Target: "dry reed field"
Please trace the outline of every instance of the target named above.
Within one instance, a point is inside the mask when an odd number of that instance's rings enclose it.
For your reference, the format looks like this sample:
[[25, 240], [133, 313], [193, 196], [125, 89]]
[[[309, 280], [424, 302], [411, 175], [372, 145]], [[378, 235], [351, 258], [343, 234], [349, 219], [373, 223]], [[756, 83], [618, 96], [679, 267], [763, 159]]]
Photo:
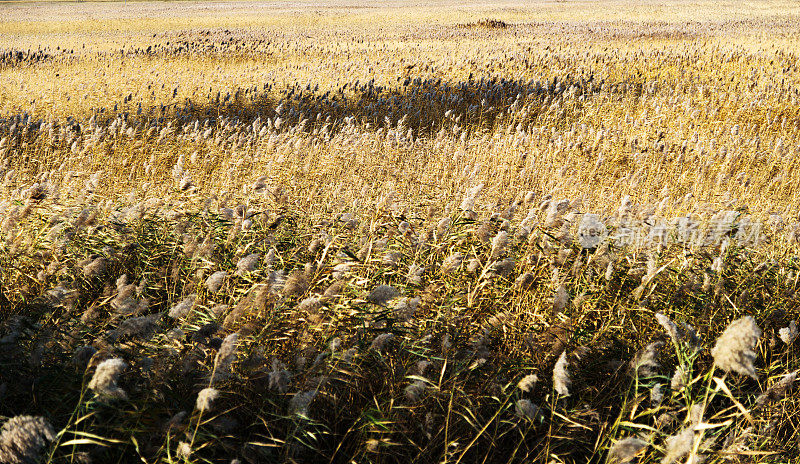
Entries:
[[311, 2], [0, 2], [0, 463], [21, 463], [795, 463], [800, 462], [800, 399], [797, 395], [800, 252], [800, 5], [795, 2], [642, 1], [426, 2], [324, 0]]

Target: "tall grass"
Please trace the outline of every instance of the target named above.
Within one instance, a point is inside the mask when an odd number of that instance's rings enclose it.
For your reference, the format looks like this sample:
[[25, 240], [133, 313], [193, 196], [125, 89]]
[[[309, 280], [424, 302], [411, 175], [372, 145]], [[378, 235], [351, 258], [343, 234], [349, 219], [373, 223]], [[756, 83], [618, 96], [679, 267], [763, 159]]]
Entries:
[[[794, 462], [800, 458], [795, 420], [798, 210], [796, 72], [794, 65], [791, 4], [719, 21], [710, 5], [696, 3], [704, 22], [634, 16], [628, 24], [603, 20], [626, 3], [610, 2], [605, 13], [551, 6], [452, 13], [450, 4], [346, 14], [338, 6], [310, 19], [307, 11], [276, 27], [285, 9], [260, 19], [251, 14], [263, 4], [238, 4], [221, 20], [185, 8], [163, 13], [154, 4], [101, 6], [96, 14], [124, 25], [117, 33], [88, 30], [85, 22], [58, 22], [57, 35], [15, 29], [31, 11], [61, 15], [62, 6], [17, 6], [7, 23], [0, 56], [0, 328], [0, 462], [499, 462]], [[133, 21], [154, 8], [157, 20]]]

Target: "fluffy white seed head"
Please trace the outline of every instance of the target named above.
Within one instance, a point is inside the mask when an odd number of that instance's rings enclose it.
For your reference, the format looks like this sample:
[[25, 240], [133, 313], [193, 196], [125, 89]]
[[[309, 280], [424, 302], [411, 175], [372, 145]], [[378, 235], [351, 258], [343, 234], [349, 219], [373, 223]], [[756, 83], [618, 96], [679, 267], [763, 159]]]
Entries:
[[422, 276], [425, 272], [425, 268], [415, 264], [409, 267], [409, 271], [407, 277], [410, 284], [416, 285], [420, 285], [422, 282]]
[[538, 414], [540, 408], [529, 400], [527, 399], [520, 399], [515, 402], [515, 412], [518, 417], [524, 418], [530, 420], [534, 420]]
[[756, 399], [756, 407], [760, 407], [774, 401], [777, 401], [784, 397], [789, 390], [793, 387], [797, 377], [798, 371], [793, 372], [785, 375], [771, 386]]
[[438, 221], [436, 228], [436, 234], [438, 239], [441, 240], [444, 235], [446, 234], [450, 227], [452, 220], [448, 217], [444, 217]]
[[599, 217], [595, 214], [584, 214], [581, 219], [578, 229], [577, 234], [578, 241], [581, 247], [585, 249], [596, 249], [608, 235], [608, 231], [605, 225], [601, 222]]
[[255, 253], [251, 253], [240, 259], [237, 263], [237, 270], [236, 275], [242, 276], [246, 274], [254, 271], [257, 267], [261, 257], [260, 254]]
[[176, 319], [182, 318], [188, 315], [195, 303], [197, 295], [195, 294], [191, 294], [183, 300], [172, 307], [168, 313], [171, 318]]
[[159, 329], [161, 314], [154, 314], [152, 315], [129, 318], [121, 322], [116, 329], [109, 331], [109, 340], [115, 342], [123, 337], [136, 338], [146, 340], [150, 338]]
[[693, 427], [689, 427], [666, 439], [665, 446], [665, 456], [662, 461], [662, 464], [670, 464], [675, 462], [690, 453], [693, 447], [694, 439], [694, 431]]
[[663, 328], [673, 342], [677, 345], [682, 343], [697, 350], [700, 348], [702, 341], [692, 326], [688, 324], [684, 323], [680, 326], [675, 323], [668, 317], [661, 313], [656, 313], [656, 320]]
[[5, 422], [0, 430], [0, 462], [11, 464], [23, 464], [39, 462], [42, 457], [42, 452], [47, 443], [55, 439], [56, 434], [49, 422], [44, 417], [36, 416], [15, 416]]
[[684, 365], [679, 365], [676, 370], [671, 379], [670, 386], [673, 392], [677, 392], [684, 388], [686, 384], [686, 373]]
[[479, 184], [469, 189], [465, 194], [461, 204], [460, 209], [465, 212], [473, 212], [475, 207], [476, 201], [477, 198], [483, 188], [484, 184]]
[[553, 313], [556, 314], [562, 312], [566, 308], [569, 301], [569, 295], [567, 291], [565, 286], [563, 284], [558, 286], [554, 295], [553, 300]]
[[629, 437], [618, 441], [610, 448], [608, 455], [608, 464], [623, 464], [631, 461], [648, 446], [648, 442], [635, 437]]
[[335, 265], [332, 271], [332, 275], [335, 280], [340, 280], [345, 278], [351, 270], [352, 264], [347, 262]]
[[176, 453], [179, 458], [186, 459], [190, 458], [192, 451], [191, 446], [188, 442], [181, 441], [178, 445]]
[[554, 388], [559, 395], [564, 396], [569, 396], [570, 394], [569, 389], [571, 385], [571, 381], [568, 370], [568, 363], [566, 350], [560, 356], [554, 368], [553, 375]]
[[761, 331], [751, 316], [747, 316], [732, 322], [718, 339], [711, 351], [716, 366], [727, 372], [731, 371], [757, 379], [756, 371], [753, 364], [757, 357], [755, 350], [758, 341], [761, 335]]
[[678, 326], [668, 317], [661, 313], [656, 313], [656, 319], [658, 323], [662, 326], [674, 343], [679, 343], [680, 339]]
[[696, 426], [703, 422], [704, 411], [704, 407], [702, 403], [695, 403], [690, 407], [687, 415], [688, 421], [692, 426]]
[[309, 297], [304, 299], [298, 304], [296, 309], [299, 311], [303, 311], [311, 313], [318, 311], [323, 306], [321, 298], [317, 297]]
[[798, 332], [797, 321], [794, 320], [790, 322], [789, 327], [781, 328], [779, 331], [779, 336], [782, 341], [787, 345], [791, 345], [795, 340], [798, 336]]
[[518, 388], [524, 392], [530, 392], [538, 381], [538, 377], [534, 374], [530, 374], [522, 378], [517, 384]]
[[238, 333], [234, 333], [227, 336], [224, 340], [217, 354], [215, 361], [214, 374], [211, 383], [224, 380], [230, 377], [231, 373], [230, 369], [232, 364], [236, 359], [237, 355], [238, 341]]
[[642, 377], [650, 377], [657, 374], [657, 370], [660, 366], [657, 360], [659, 352], [664, 343], [659, 340], [648, 345], [637, 353], [631, 363], [631, 367], [635, 375]]
[[464, 259], [464, 255], [460, 252], [456, 252], [448, 256], [443, 262], [441, 268], [441, 273], [446, 274], [453, 273], [459, 269]]
[[500, 230], [497, 234], [492, 240], [491, 259], [498, 259], [504, 252], [508, 242], [508, 235], [506, 231]]
[[281, 291], [286, 297], [303, 295], [309, 287], [309, 282], [305, 270], [295, 269], [286, 278]]
[[402, 297], [392, 302], [392, 311], [395, 318], [400, 322], [406, 322], [413, 318], [421, 301], [420, 297], [410, 298]]
[[205, 283], [207, 290], [212, 293], [217, 293], [221, 288], [224, 282], [226, 275], [226, 271], [217, 271], [212, 274], [208, 278]]
[[205, 388], [199, 392], [197, 397], [196, 404], [196, 409], [202, 412], [211, 410], [214, 402], [219, 396], [219, 390], [212, 388]]
[[93, 260], [84, 266], [82, 270], [84, 277], [91, 279], [97, 277], [106, 272], [107, 267], [107, 259], [100, 257]]
[[399, 291], [393, 287], [388, 285], [380, 285], [373, 290], [367, 297], [367, 301], [379, 305], [386, 305], [390, 301], [400, 295]]
[[121, 358], [113, 358], [104, 361], [99, 364], [88, 386], [92, 390], [98, 395], [102, 397], [114, 399], [127, 399], [127, 393], [117, 384], [119, 376], [128, 366]]
[[650, 397], [651, 407], [657, 407], [662, 402], [664, 398], [663, 385], [660, 383], [656, 383], [651, 389], [650, 393]]

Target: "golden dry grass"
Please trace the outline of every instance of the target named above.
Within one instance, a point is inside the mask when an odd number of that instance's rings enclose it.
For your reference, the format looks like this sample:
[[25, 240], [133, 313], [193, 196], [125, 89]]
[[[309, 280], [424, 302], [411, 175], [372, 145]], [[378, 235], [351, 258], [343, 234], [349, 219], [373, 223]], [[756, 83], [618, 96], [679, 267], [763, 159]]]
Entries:
[[[775, 145], [780, 138], [787, 153], [794, 154], [797, 121], [793, 48], [796, 44], [792, 6], [771, 4], [762, 8], [734, 9], [711, 3], [692, 3], [692, 7], [667, 10], [668, 4], [655, 2], [633, 7], [624, 2], [603, 2], [601, 8], [589, 9], [585, 4], [544, 2], [525, 8], [516, 4], [452, 6], [446, 3], [406, 7], [353, 7], [322, 3], [313, 13], [285, 4], [276, 7], [245, 3], [228, 5], [183, 3], [174, 8], [168, 4], [7, 4], [1, 46], [6, 49], [67, 48], [71, 53], [42, 65], [4, 68], [0, 106], [6, 114], [29, 112], [36, 118], [85, 117], [101, 108], [132, 112], [141, 104], [146, 111], [158, 105], [208, 107], [213, 96], [270, 84], [274, 89], [238, 103], [244, 105], [277, 106], [287, 85], [313, 86], [316, 95], [337, 91], [350, 82], [342, 97], [360, 97], [351, 84], [373, 80], [389, 96], [401, 96], [408, 90], [397, 81], [405, 78], [438, 79], [453, 87], [469, 77], [507, 79], [518, 85], [561, 79], [563, 87], [557, 95], [529, 97], [522, 102], [548, 122], [530, 124], [517, 113], [500, 123], [479, 128], [495, 139], [492, 144], [466, 143], [471, 166], [481, 165], [475, 181], [501, 178], [492, 183], [510, 199], [522, 188], [585, 197], [591, 202], [616, 203], [624, 194], [644, 203], [693, 194], [698, 202], [720, 206], [731, 199], [758, 212], [797, 214], [795, 157], [775, 156]], [[229, 36], [249, 42], [239, 52], [223, 46], [213, 54], [186, 50], [173, 55], [140, 56], [135, 51], [177, 40], [192, 41], [192, 29], [231, 29]], [[422, 139], [423, 148], [383, 154], [383, 146], [366, 159], [419, 159], [428, 166], [442, 166], [445, 172], [462, 172], [467, 166], [452, 166], [453, 148], [442, 150]], [[519, 144], [516, 134], [502, 133], [518, 119], [526, 126], [563, 129], [553, 135], [536, 133]], [[491, 14], [514, 25], [503, 31], [459, 27]], [[401, 178], [399, 167], [361, 166], [357, 174], [374, 179], [370, 172], [388, 169]], [[573, 146], [593, 144], [598, 130], [608, 132], [604, 145], [576, 150]], [[495, 103], [493, 118], [517, 95], [504, 94]], [[336, 178], [360, 191], [362, 182], [345, 173]], [[481, 119], [465, 115], [464, 129], [472, 131]], [[324, 158], [336, 150], [324, 144], [317, 148]], [[403, 193], [417, 191], [417, 184], [396, 186]], [[701, 209], [694, 203], [675, 207], [682, 211]], [[666, 145], [663, 156], [652, 145], [658, 141]], [[443, 190], [455, 196], [463, 184]], [[686, 141], [686, 156], [674, 155]], [[580, 88], [580, 93], [567, 93], [573, 84]], [[157, 176], [146, 179], [152, 183], [164, 183]], [[441, 177], [434, 171], [423, 182]], [[729, 132], [735, 126], [741, 129], [736, 137]], [[342, 165], [334, 160], [318, 166]], [[520, 162], [522, 152], [534, 155]], [[120, 59], [119, 49], [132, 54]], [[225, 37], [210, 37], [220, 45]], [[311, 182], [321, 174], [309, 172]], [[663, 196], [665, 185], [673, 191]]]
[[[708, 461], [797, 462], [797, 398], [790, 395], [798, 365], [791, 323], [798, 318], [797, 242], [800, 237], [800, 122], [797, 54], [800, 6], [793, 2], [445, 2], [260, 2], [0, 3], [0, 395], [0, 414], [44, 416], [57, 431], [3, 430], [0, 459], [14, 460], [13, 436], [45, 437], [48, 462], [449, 462], [660, 462], [681, 448], [676, 437], [690, 438], [681, 462], [701, 456]], [[198, 391], [220, 389], [213, 411], [194, 410]], [[684, 326], [655, 321], [657, 312], [696, 326], [704, 340], [697, 346]], [[750, 315], [735, 327], [712, 352], [714, 342], [732, 320]], [[388, 285], [402, 296], [382, 301]], [[586, 235], [610, 236], [596, 247]], [[639, 234], [640, 243], [625, 244], [627, 233]]]

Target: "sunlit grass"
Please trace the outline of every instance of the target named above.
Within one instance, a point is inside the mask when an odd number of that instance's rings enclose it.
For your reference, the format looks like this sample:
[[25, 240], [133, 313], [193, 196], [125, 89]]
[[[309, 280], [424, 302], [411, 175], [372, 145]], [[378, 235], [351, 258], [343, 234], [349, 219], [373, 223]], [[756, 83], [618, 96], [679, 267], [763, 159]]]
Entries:
[[560, 2], [469, 4], [444, 2], [422, 4], [162, 3], [0, 4], [0, 410], [0, 461], [93, 462], [575, 462], [728, 462], [793, 462], [798, 459], [795, 394], [800, 193], [795, 3], [775, 2], [740, 5], [709, 3]]

